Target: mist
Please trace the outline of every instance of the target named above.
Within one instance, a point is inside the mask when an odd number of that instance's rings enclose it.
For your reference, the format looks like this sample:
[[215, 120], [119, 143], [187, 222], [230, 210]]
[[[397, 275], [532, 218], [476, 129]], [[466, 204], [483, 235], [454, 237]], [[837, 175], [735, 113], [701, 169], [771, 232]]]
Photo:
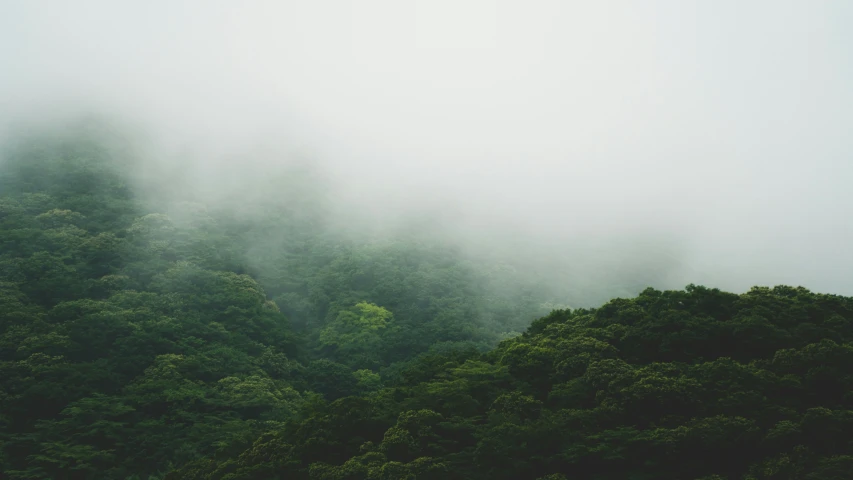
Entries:
[[274, 191], [276, 185], [257, 186], [285, 165], [315, 164], [328, 183], [330, 214], [343, 231], [369, 230], [378, 236], [416, 225], [472, 254], [486, 250], [520, 262], [547, 281], [570, 282], [591, 276], [629, 276], [639, 284], [675, 289], [692, 282], [741, 292], [753, 285], [798, 284], [823, 292], [853, 295], [853, 190], [853, 39], [845, 29], [853, 19], [851, 3], [791, 1], [522, 2], [475, 0], [262, 2], [170, 1], [131, 5], [105, 1], [4, 2], [0, 9], [0, 117], [9, 139], [25, 125], [60, 123], [86, 114], [108, 118], [131, 138], [136, 150], [179, 188], [185, 183], [207, 193], [209, 203], [230, 203], [240, 210], [239, 198]]

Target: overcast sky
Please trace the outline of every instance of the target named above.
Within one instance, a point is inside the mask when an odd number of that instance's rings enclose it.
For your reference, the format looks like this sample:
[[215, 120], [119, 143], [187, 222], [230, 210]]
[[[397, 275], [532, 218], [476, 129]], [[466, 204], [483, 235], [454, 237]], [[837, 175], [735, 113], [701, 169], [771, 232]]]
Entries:
[[555, 238], [580, 232], [624, 236], [643, 229], [675, 238], [689, 254], [679, 278], [738, 290], [753, 284], [801, 284], [819, 291], [853, 293], [853, 1], [703, 1], [427, 0], [179, 1], [0, 0], [0, 108], [4, 120], [88, 108], [141, 118], [175, 142], [219, 152], [240, 149], [260, 140], [290, 144], [332, 163], [339, 174], [352, 178], [354, 193], [374, 201], [371, 207], [415, 205], [440, 198], [467, 212], [473, 220], [518, 226]]

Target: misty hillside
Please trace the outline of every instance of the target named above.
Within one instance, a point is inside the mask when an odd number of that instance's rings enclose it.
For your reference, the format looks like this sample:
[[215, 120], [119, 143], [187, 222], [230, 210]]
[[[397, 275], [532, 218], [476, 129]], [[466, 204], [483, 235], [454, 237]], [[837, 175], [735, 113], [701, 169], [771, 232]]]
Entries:
[[0, 480], [852, 480], [853, 472], [853, 6], [850, 0], [648, 0], [644, 1], [484, 0], [37, 0], [0, 0]]
[[[9, 479], [538, 479], [837, 480], [853, 478], [853, 299], [789, 287], [756, 287], [741, 295], [693, 285], [669, 292], [647, 288], [649, 271], [638, 258], [637, 276], [616, 281], [605, 263], [599, 276], [577, 257], [582, 275], [545, 275], [503, 246], [458, 243], [440, 232], [444, 219], [429, 212], [393, 229], [379, 228], [335, 199], [332, 180], [310, 162], [245, 174], [236, 169], [215, 181], [192, 182], [193, 173], [147, 159], [100, 123], [84, 123], [23, 137], [8, 146], [0, 166], [0, 470]], [[582, 309], [587, 290], [605, 298], [637, 295]], [[563, 261], [551, 269], [572, 268]]]

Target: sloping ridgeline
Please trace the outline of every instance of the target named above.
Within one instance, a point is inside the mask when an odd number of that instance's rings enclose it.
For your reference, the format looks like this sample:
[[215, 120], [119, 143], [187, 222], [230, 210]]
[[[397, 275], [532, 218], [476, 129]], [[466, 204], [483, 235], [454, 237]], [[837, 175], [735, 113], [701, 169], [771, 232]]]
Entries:
[[[525, 333], [491, 348], [504, 332], [521, 329], [552, 299], [502, 265], [472, 262], [449, 247], [402, 237], [376, 242], [343, 235], [324, 225], [315, 185], [287, 171], [277, 185], [298, 181], [301, 207], [270, 190], [239, 211], [163, 182], [155, 199], [140, 194], [133, 179], [141, 166], [119, 141], [106, 142], [97, 125], [78, 125], [63, 134], [25, 138], [4, 153], [0, 172], [0, 473], [11, 479], [603, 479], [807, 480], [852, 478], [853, 300], [790, 287], [756, 288], [741, 296], [690, 285], [685, 291], [644, 291], [638, 298], [614, 300], [595, 310], [558, 310], [534, 322]], [[249, 220], [244, 211], [262, 212]]]
[[[81, 122], [62, 130], [17, 137], [0, 158], [0, 468], [5, 478], [34, 479], [156, 478], [195, 459], [237, 453], [261, 434], [297, 416], [305, 406], [377, 390], [401, 373], [412, 356], [424, 353], [486, 350], [508, 331], [522, 329], [547, 299], [533, 296], [498, 265], [471, 265], [453, 249], [403, 238], [369, 242], [339, 234], [322, 223], [322, 185], [301, 172], [285, 169], [266, 191], [259, 188], [237, 208], [225, 201], [204, 203], [211, 198], [167, 177], [135, 156], [132, 146], [97, 122]], [[492, 283], [515, 293], [498, 295]]]
[[685, 291], [646, 290], [636, 298], [614, 300], [595, 310], [556, 311], [534, 323], [524, 335], [504, 342], [485, 356], [475, 352], [422, 355], [411, 362], [396, 383], [371, 394], [309, 404], [296, 417], [262, 435], [241, 452], [196, 461], [167, 476], [171, 480], [230, 479], [529, 479], [650, 480], [654, 479], [837, 480], [853, 478], [853, 299], [813, 293], [798, 287], [755, 288], [742, 296], [690, 285]]

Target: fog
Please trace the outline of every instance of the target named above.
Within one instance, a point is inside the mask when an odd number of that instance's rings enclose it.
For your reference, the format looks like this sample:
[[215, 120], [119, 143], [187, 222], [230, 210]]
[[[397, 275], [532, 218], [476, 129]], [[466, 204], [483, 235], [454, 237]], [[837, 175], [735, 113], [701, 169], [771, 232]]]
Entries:
[[269, 169], [295, 160], [318, 162], [334, 184], [335, 203], [374, 228], [395, 228], [427, 213], [448, 238], [474, 251], [484, 247], [523, 258], [550, 279], [556, 269], [573, 269], [586, 275], [600, 268], [635, 276], [661, 289], [694, 283], [741, 291], [752, 285], [799, 284], [820, 292], [853, 294], [853, 59], [853, 4], [846, 1], [696, 1], [603, 2], [462, 0], [258, 1], [5, 1], [0, 4], [0, 118], [4, 126], [62, 120], [84, 114], [103, 115], [135, 133], [147, 156], [192, 170], [193, 183], [247, 191]]

